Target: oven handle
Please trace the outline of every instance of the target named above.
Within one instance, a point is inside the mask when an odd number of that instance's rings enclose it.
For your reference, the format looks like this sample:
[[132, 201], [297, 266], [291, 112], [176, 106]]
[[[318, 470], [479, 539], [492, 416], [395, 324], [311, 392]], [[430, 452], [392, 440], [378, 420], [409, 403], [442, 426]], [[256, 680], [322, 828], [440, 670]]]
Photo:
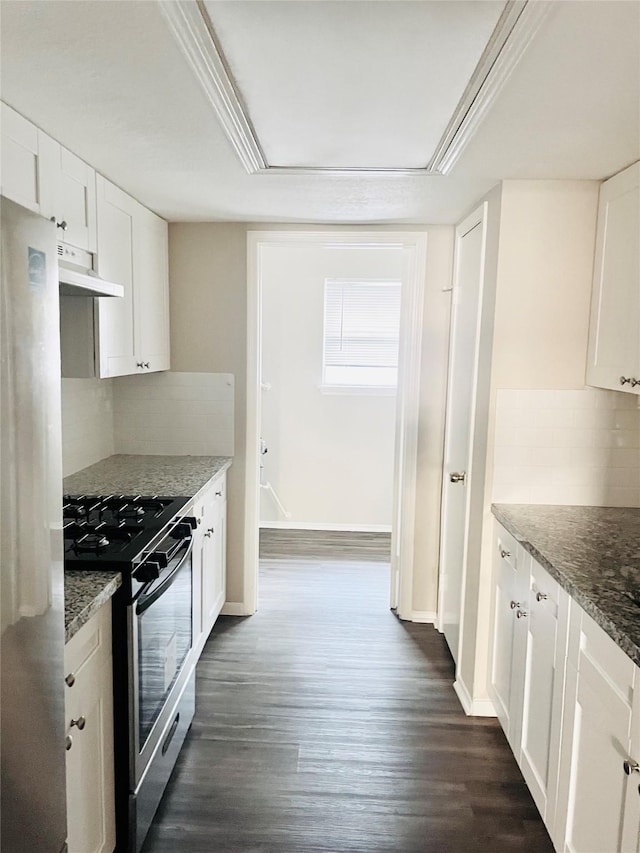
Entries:
[[149, 593], [140, 595], [137, 602], [136, 609], [136, 614], [140, 615], [147, 609], [173, 584], [185, 562], [191, 555], [193, 549], [194, 541], [192, 537], [188, 537], [189, 544], [183, 557], [178, 564], [164, 580], [159, 586]]

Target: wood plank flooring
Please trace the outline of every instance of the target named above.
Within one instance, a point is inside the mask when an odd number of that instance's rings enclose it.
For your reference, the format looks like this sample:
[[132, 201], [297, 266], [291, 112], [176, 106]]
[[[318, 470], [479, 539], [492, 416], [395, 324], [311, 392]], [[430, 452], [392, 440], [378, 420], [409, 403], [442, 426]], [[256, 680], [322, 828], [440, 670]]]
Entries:
[[359, 556], [354, 542], [345, 561], [338, 546], [327, 550], [322, 558], [272, 557], [261, 559], [259, 612], [251, 618], [220, 617], [197, 668], [197, 714], [144, 848], [144, 853], [472, 853], [553, 853], [549, 839], [496, 719], [466, 718], [452, 689], [453, 665], [443, 638], [432, 626], [402, 623], [388, 610], [389, 564]]

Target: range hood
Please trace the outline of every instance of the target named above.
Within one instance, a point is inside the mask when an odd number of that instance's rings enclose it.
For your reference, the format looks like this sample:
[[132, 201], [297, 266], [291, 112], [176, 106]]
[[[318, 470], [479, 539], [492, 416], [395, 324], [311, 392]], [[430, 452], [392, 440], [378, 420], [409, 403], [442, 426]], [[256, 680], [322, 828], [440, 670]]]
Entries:
[[64, 244], [58, 243], [58, 260], [60, 291], [61, 295], [92, 297], [100, 296], [117, 297], [124, 297], [124, 286], [101, 278], [92, 270], [93, 258], [91, 253]]
[[80, 272], [66, 267], [60, 263], [59, 270], [60, 293], [63, 295], [92, 297], [97, 296], [124, 297], [124, 289], [123, 285], [110, 282], [103, 279], [94, 274]]

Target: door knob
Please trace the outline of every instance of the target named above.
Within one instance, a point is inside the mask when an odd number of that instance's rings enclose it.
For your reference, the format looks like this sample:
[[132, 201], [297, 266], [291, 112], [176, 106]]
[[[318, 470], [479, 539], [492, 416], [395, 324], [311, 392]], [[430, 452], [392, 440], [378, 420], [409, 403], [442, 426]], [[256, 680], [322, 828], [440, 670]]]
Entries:
[[465, 483], [466, 479], [466, 472], [455, 472], [450, 474], [450, 483]]
[[81, 732], [85, 728], [86, 722], [86, 718], [83, 716], [81, 716], [77, 719], [72, 719], [70, 722], [70, 727], [76, 726]]
[[630, 775], [633, 772], [640, 772], [640, 764], [632, 759], [628, 759], [623, 762], [623, 768], [626, 775]]

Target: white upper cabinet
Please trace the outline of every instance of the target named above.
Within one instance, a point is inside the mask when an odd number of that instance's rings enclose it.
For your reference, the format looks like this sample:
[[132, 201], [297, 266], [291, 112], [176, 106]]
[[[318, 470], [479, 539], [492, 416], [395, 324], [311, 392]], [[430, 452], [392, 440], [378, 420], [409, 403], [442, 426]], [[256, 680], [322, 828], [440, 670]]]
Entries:
[[134, 326], [133, 261], [134, 220], [137, 204], [134, 199], [99, 175], [97, 181], [98, 231], [98, 273], [102, 278], [124, 285], [124, 298], [100, 298], [97, 317], [96, 358], [98, 373], [101, 378], [132, 374], [137, 372]]
[[98, 236], [98, 272], [101, 277], [124, 285], [125, 291], [124, 299], [100, 298], [97, 321], [98, 332], [96, 361], [100, 378], [169, 369], [168, 243], [166, 222], [158, 217], [99, 174], [97, 180]]
[[139, 204], [134, 215], [134, 253], [133, 258], [136, 361], [143, 364], [142, 370], [153, 371], [169, 370], [170, 364], [169, 329], [168, 250], [168, 227], [166, 222]]
[[59, 240], [91, 252], [96, 252], [96, 179], [95, 170], [3, 103], [1, 107], [2, 131], [1, 137], [2, 157], [2, 194], [31, 210], [57, 222], [59, 226], [58, 236]]
[[599, 387], [640, 393], [640, 163], [636, 163], [604, 183], [600, 190], [587, 370], [587, 383]]
[[59, 239], [73, 246], [79, 247], [91, 252], [97, 251], [96, 175], [95, 170], [73, 154], [56, 143], [57, 148], [55, 162], [55, 209], [54, 214], [59, 227]]
[[2, 194], [19, 204], [48, 218], [54, 215], [54, 188], [51, 175], [47, 176], [47, 164], [54, 162], [56, 143], [3, 102], [0, 106], [1, 130], [1, 158]]

